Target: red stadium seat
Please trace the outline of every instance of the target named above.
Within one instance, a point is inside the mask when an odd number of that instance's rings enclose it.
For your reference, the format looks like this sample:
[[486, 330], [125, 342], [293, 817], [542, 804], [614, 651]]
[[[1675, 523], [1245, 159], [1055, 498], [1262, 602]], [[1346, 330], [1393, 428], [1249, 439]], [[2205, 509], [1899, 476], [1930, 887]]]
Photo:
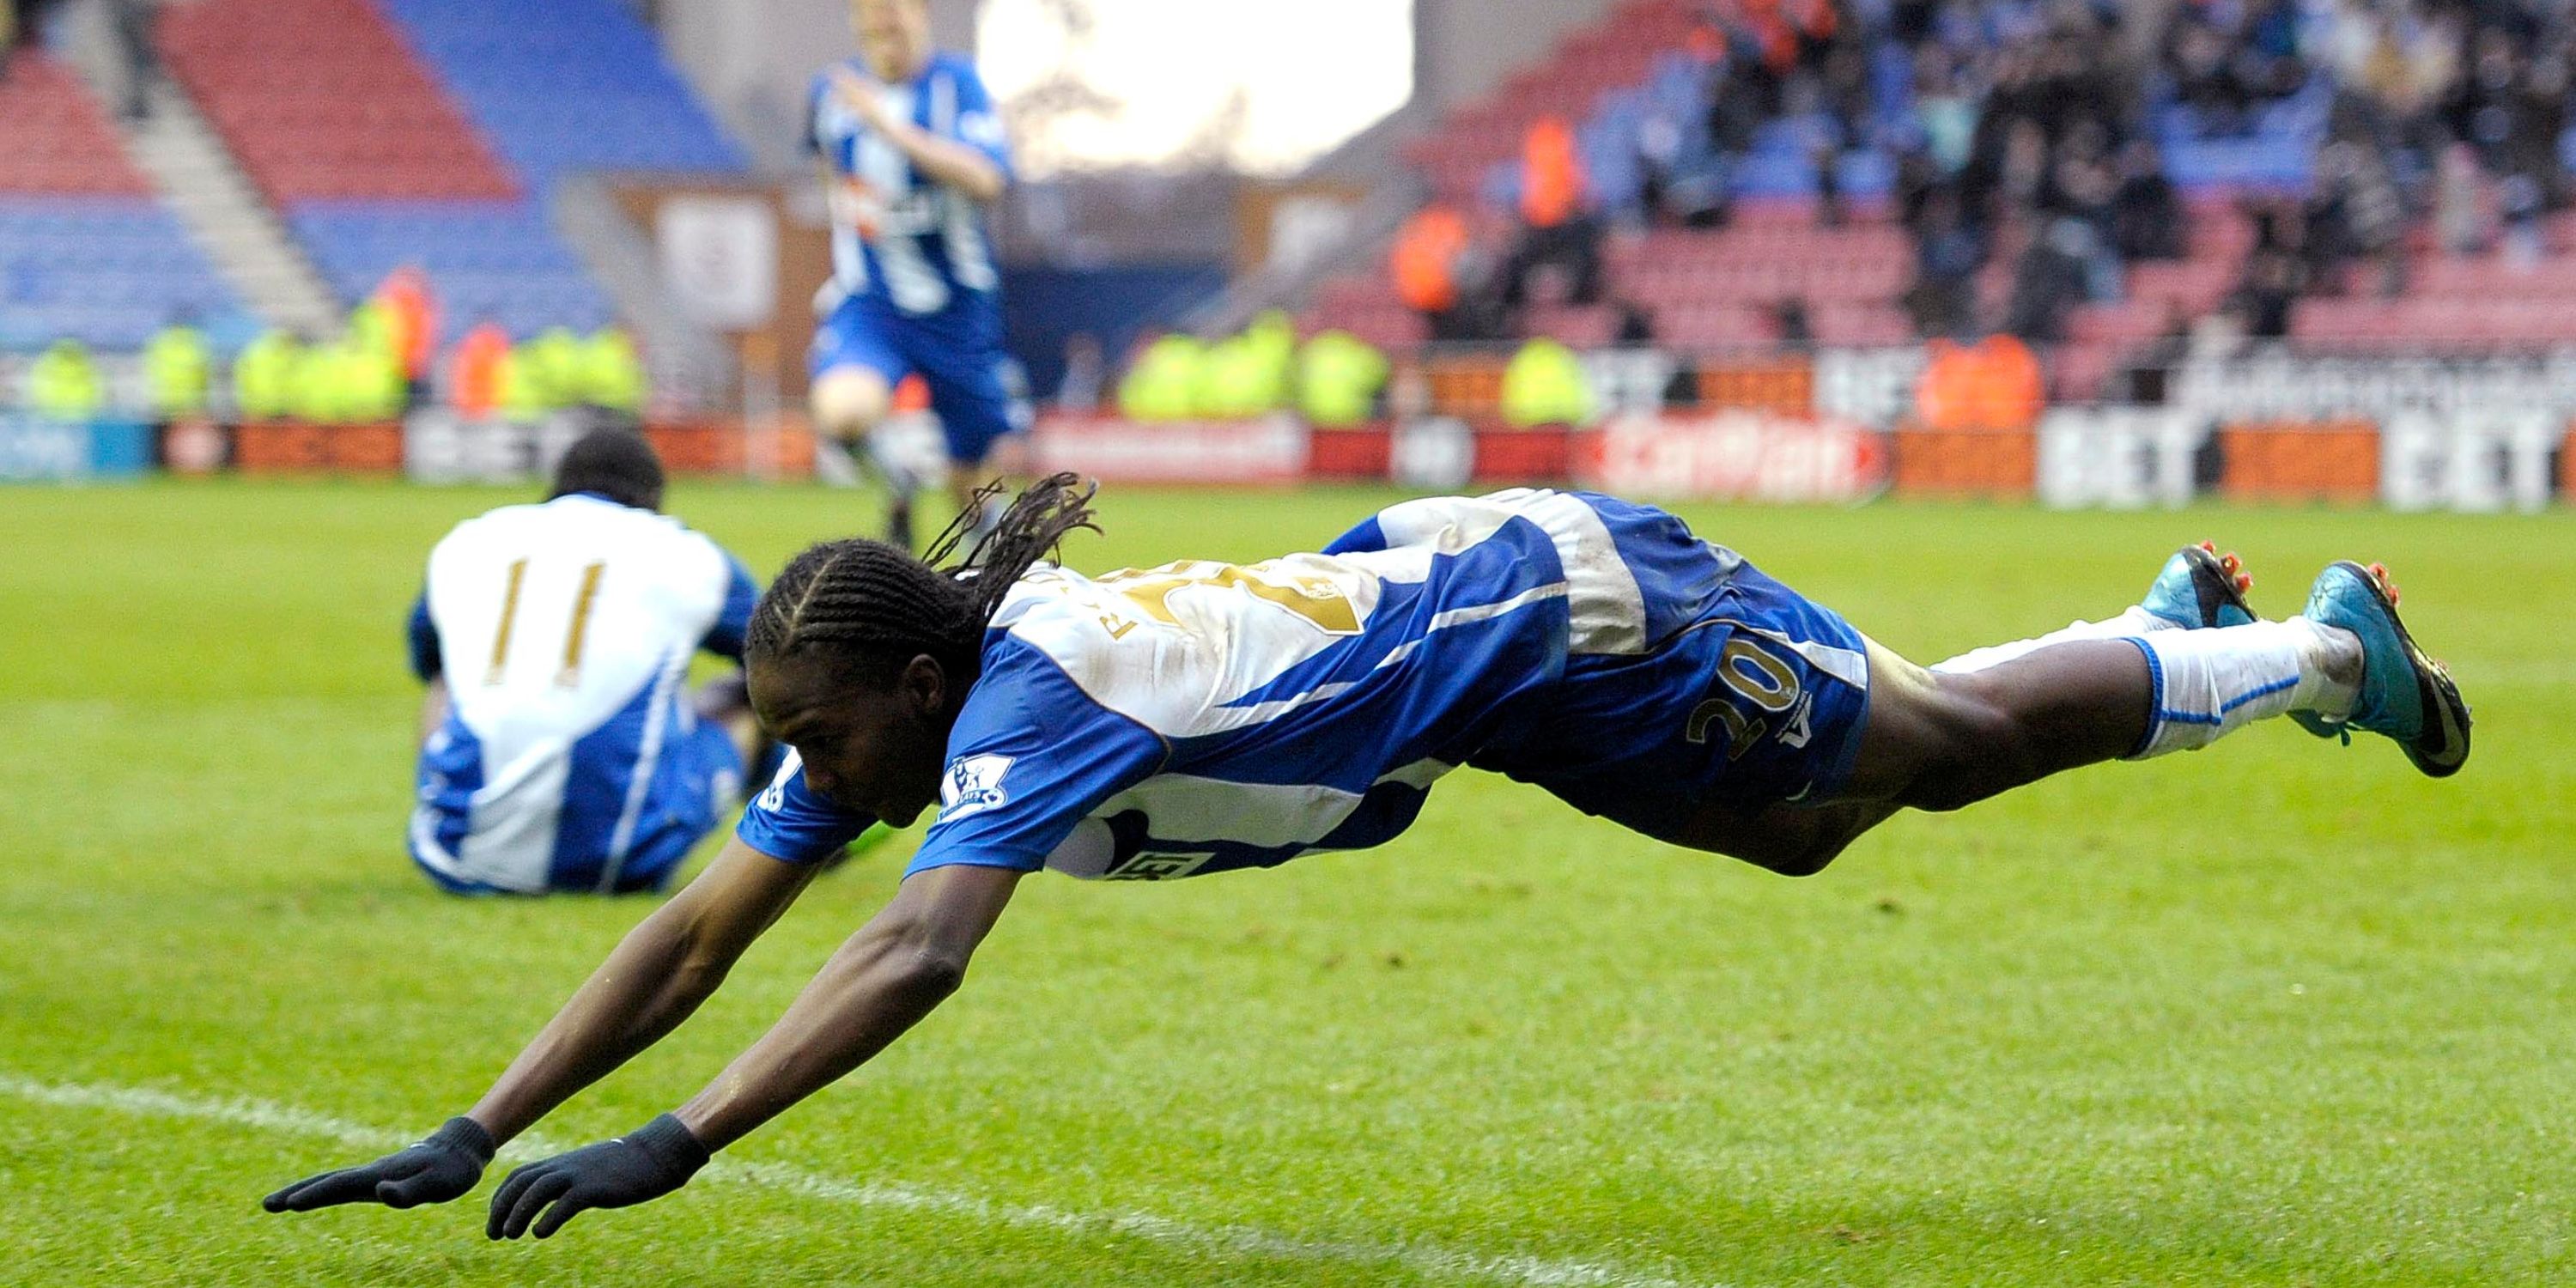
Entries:
[[201, 0], [171, 9], [157, 36], [172, 73], [184, 83], [260, 187], [279, 203], [324, 199], [508, 199], [519, 195], [517, 182], [377, 11], [364, 0]]
[[2549, 257], [2530, 264], [2518, 264], [2501, 257], [2431, 256], [2415, 261], [2406, 283], [2412, 293], [2427, 296], [2467, 296], [2483, 298], [2538, 298], [2563, 300], [2576, 293], [2576, 257]]
[[1548, 336], [1575, 348], [1595, 348], [1608, 345], [1616, 335], [1617, 318], [1607, 305], [1540, 305], [1531, 308], [1524, 328], [1531, 336]]
[[2110, 376], [2118, 367], [2119, 346], [2107, 344], [2070, 344], [2059, 348], [2054, 360], [2054, 385], [2057, 398], [2073, 401], [2090, 401], [2102, 396]]
[[2068, 316], [2068, 337], [2072, 342], [2121, 345], [2141, 343], [2161, 334], [2168, 319], [2169, 305], [2160, 300], [2133, 298], [2119, 303], [2085, 305], [2077, 308]]
[[2147, 261], [2133, 265], [2127, 277], [2130, 299], [2155, 303], [2160, 317], [2176, 305], [2192, 316], [2209, 312], [2232, 290], [2242, 273], [2241, 256], [2212, 255], [2178, 261]]
[[1810, 324], [1816, 340], [1819, 344], [1868, 347], [1895, 346], [1914, 342], [1917, 338], [1912, 321], [1901, 309], [1886, 303], [1850, 304], [1824, 304], [1811, 311]]
[[0, 84], [0, 166], [0, 193], [57, 196], [150, 196], [153, 186], [128, 160], [121, 140], [105, 113], [67, 69], [33, 51], [16, 54]]

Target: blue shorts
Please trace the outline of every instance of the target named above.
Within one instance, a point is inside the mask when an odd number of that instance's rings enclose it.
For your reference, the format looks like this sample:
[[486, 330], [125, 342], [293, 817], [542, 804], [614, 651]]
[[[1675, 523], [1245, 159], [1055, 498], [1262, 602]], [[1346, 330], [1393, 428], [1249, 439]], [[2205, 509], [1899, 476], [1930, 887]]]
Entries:
[[[740, 793], [745, 769], [737, 748], [720, 724], [701, 720], [663, 745], [635, 821], [635, 832], [607, 890], [622, 893], [664, 889], [698, 841], [712, 831]], [[607, 856], [595, 831], [590, 842], [566, 841], [560, 821], [565, 814], [614, 819], [627, 807], [623, 790], [564, 800], [555, 816], [554, 852], [531, 854], [520, 878], [505, 886], [466, 878], [423, 856], [425, 840], [451, 856], [470, 825], [471, 785], [480, 781], [480, 763], [471, 766], [472, 780], [459, 782], [464, 765], [454, 755], [424, 754], [421, 768], [422, 800], [413, 824], [410, 852], [415, 863], [438, 887], [455, 894], [537, 893], [538, 883], [555, 892], [598, 893]], [[468, 759], [474, 755], [469, 745], [461, 754]], [[451, 782], [465, 790], [446, 790]]]
[[1574, 656], [1534, 725], [1519, 732], [1514, 741], [1533, 748], [1556, 747], [1547, 764], [1491, 765], [1543, 788], [1582, 810], [1661, 839], [1674, 839], [1703, 804], [1750, 813], [1775, 805], [1819, 805], [1831, 801], [1848, 781], [1868, 716], [1868, 668], [1863, 637], [1839, 616], [1745, 563], [1691, 623], [1643, 656]]
[[962, 293], [949, 306], [931, 314], [909, 315], [868, 294], [848, 297], [819, 324], [809, 350], [809, 376], [817, 378], [835, 367], [862, 367], [881, 374], [890, 389], [912, 371], [922, 373], [953, 464], [980, 465], [1000, 437], [1027, 427], [1029, 413], [1024, 380], [1018, 365], [1003, 348], [1000, 312], [991, 296]]
[[665, 749], [650, 796], [652, 804], [645, 811], [613, 888], [617, 893], [663, 889], [696, 844], [721, 822], [721, 813], [741, 794], [745, 769], [739, 750], [720, 723], [703, 719], [674, 746]]

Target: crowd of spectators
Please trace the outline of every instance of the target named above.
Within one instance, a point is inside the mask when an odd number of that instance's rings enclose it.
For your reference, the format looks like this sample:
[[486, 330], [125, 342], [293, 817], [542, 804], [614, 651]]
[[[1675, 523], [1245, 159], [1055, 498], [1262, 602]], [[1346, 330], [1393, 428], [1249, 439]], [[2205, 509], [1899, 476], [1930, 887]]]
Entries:
[[[2576, 83], [2576, 0], [2170, 0], [2162, 5], [2093, 0], [1709, 0], [1690, 39], [1695, 95], [1651, 95], [1630, 133], [1637, 183], [1611, 195], [1587, 187], [1563, 120], [1532, 126], [1512, 231], [1475, 242], [1450, 210], [1411, 230], [1398, 256], [1398, 281], [1441, 339], [1501, 338], [1520, 331], [1534, 275], [1557, 274], [1543, 294], [1583, 304], [1606, 298], [1598, 246], [1605, 226], [1721, 227], [1729, 222], [1734, 177], [1757, 147], [1807, 149], [1819, 223], [1843, 222], [1851, 199], [1841, 178], [1857, 154], [1892, 175], [1886, 198], [1915, 246], [1915, 279], [1901, 302], [1924, 338], [2002, 333], [2043, 346], [2063, 339], [2074, 306], [2120, 299], [2130, 264], [2185, 257], [2193, 221], [2171, 163], [2173, 150], [2237, 144], [2289, 165], [2233, 187], [2254, 239], [2216, 316], [2220, 329], [2260, 338], [2285, 334], [2293, 302], [2304, 296], [2403, 292], [2410, 241], [2458, 254], [2542, 255], [2544, 215], [2568, 203], [2571, 85]], [[1980, 292], [1979, 278], [1999, 275], [2008, 290]]]
[[2543, 215], [2566, 205], [2571, 69], [2576, 69], [2576, 7], [2561, 0], [2451, 0], [2436, 4], [2340, 3], [2312, 19], [2316, 30], [2303, 32], [2295, 65], [2328, 87], [2327, 109], [2308, 191], [2252, 204], [2256, 237], [2235, 303], [2250, 335], [2282, 335], [2287, 298], [2316, 294], [2396, 294], [2404, 290], [2408, 229], [2421, 226], [2433, 247], [2455, 256], [2498, 252], [2525, 264], [2544, 254]]

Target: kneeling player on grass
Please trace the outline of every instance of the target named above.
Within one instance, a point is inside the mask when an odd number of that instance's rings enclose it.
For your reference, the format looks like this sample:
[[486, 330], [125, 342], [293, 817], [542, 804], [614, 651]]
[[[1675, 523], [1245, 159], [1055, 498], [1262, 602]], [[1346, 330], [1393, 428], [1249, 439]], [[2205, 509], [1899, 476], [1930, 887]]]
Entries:
[[736, 840], [699, 879], [639, 925], [474, 1108], [408, 1150], [271, 1194], [271, 1211], [371, 1200], [401, 1207], [462, 1196], [505, 1140], [678, 1025], [808, 882], [811, 863], [877, 819], [908, 822], [937, 799], [943, 804], [894, 899], [840, 950], [777, 1025], [688, 1103], [621, 1138], [518, 1168], [493, 1197], [487, 1233], [546, 1237], [578, 1211], [639, 1203], [678, 1188], [716, 1151], [869, 1059], [953, 992], [1022, 876], [1046, 866], [1080, 877], [1161, 878], [1279, 864], [1310, 850], [1375, 846], [1406, 828], [1434, 781], [1463, 764], [1507, 773], [1648, 835], [1805, 875], [1898, 808], [1953, 809], [2078, 765], [2199, 747], [2256, 718], [2295, 713], [2326, 734], [2350, 728], [2391, 736], [2427, 774], [2454, 773], [2468, 754], [2468, 713], [2446, 674], [2407, 639], [2383, 574], [2345, 562], [2321, 574], [2302, 617], [2267, 624], [2245, 611], [2234, 566], [2202, 547], [2169, 561], [2144, 603], [2116, 617], [1921, 668], [1665, 514], [1608, 497], [1529, 491], [1406, 502], [1365, 521], [1326, 548], [1245, 567], [1192, 561], [1090, 579], [1037, 560], [1091, 512], [1061, 475], [1024, 493], [960, 568], [946, 572], [872, 540], [832, 541], [796, 558], [762, 599], [749, 630], [749, 683], [764, 724], [798, 751], [743, 818]]
[[503, 507], [460, 524], [435, 546], [410, 624], [412, 664], [425, 683], [417, 804], [408, 830], [411, 856], [432, 880], [453, 893], [658, 890], [739, 795], [759, 738], [739, 679], [716, 681], [694, 697], [683, 684], [693, 655], [701, 649], [739, 661], [757, 589], [743, 566], [708, 538], [659, 513], [665, 476], [649, 443], [631, 432], [601, 429], [575, 441], [562, 458], [545, 503]]

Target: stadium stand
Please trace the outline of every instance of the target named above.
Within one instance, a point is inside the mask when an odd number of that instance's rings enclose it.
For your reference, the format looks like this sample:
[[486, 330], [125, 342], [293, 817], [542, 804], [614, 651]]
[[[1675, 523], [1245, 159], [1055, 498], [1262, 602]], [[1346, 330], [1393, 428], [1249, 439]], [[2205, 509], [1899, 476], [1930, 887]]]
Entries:
[[518, 187], [397, 35], [365, 0], [212, 0], [174, 8], [159, 31], [159, 44], [170, 66], [256, 183], [282, 210], [315, 201], [443, 199], [509, 201], [519, 197]]
[[40, 53], [31, 50], [15, 55], [6, 77], [0, 79], [0, 118], [11, 126], [0, 134], [0, 181], [10, 193], [84, 197], [149, 198], [152, 188], [126, 157], [113, 127], [67, 69]]
[[301, 204], [290, 209], [289, 224], [340, 295], [362, 299], [393, 270], [407, 264], [416, 265], [429, 277], [443, 305], [451, 341], [478, 319], [489, 319], [522, 338], [554, 325], [589, 330], [613, 320], [611, 307], [537, 207], [530, 203], [331, 202]]
[[[1934, 335], [2010, 330], [2046, 352], [2059, 396], [2092, 397], [2132, 358], [2164, 350], [2213, 315], [2257, 341], [2278, 336], [2310, 348], [2528, 351], [2576, 339], [2576, 311], [2562, 304], [2576, 273], [2566, 203], [2568, 12], [2478, 12], [2455, 24], [2387, 24], [2360, 9], [2254, 0], [2243, 6], [2179, 6], [2159, 32], [2101, 28], [2103, 7], [1849, 5], [1820, 0], [1630, 0], [1434, 127], [1406, 150], [1434, 201], [1475, 213], [1483, 264], [1510, 263], [1495, 219], [1517, 201], [1521, 142], [1547, 116], [1573, 123], [1592, 199], [1608, 224], [1602, 302], [1535, 298], [1491, 338], [1540, 333], [1596, 345], [1631, 304], [1650, 318], [1656, 342], [1685, 353], [1776, 345], [1791, 301], [1817, 345], [1895, 345]], [[1404, 350], [1430, 334], [1374, 266], [1320, 286], [1301, 321]], [[1933, 270], [1925, 203], [1950, 195], [1971, 250], [1957, 320], [1913, 297]]]
[[538, 6], [459, 0], [203, 0], [174, 10], [158, 35], [167, 60], [342, 297], [357, 301], [398, 266], [419, 266], [447, 306], [442, 314], [455, 332], [487, 317], [520, 337], [555, 325], [587, 330], [612, 321], [613, 308], [551, 225], [544, 199], [556, 178], [581, 169], [739, 172], [742, 156], [714, 127], [629, 10], [606, 0], [574, 0]]
[[68, 70], [35, 51], [21, 51], [0, 86], [0, 208], [0, 348], [32, 349], [65, 337], [106, 349], [135, 347], [180, 311], [220, 320], [238, 311], [236, 299], [126, 156], [112, 124]]
[[743, 152], [724, 135], [664, 56], [652, 33], [619, 0], [551, 0], [539, 6], [516, 0], [381, 0], [386, 12], [531, 188], [541, 192], [563, 173], [586, 170], [739, 173], [748, 167]]

